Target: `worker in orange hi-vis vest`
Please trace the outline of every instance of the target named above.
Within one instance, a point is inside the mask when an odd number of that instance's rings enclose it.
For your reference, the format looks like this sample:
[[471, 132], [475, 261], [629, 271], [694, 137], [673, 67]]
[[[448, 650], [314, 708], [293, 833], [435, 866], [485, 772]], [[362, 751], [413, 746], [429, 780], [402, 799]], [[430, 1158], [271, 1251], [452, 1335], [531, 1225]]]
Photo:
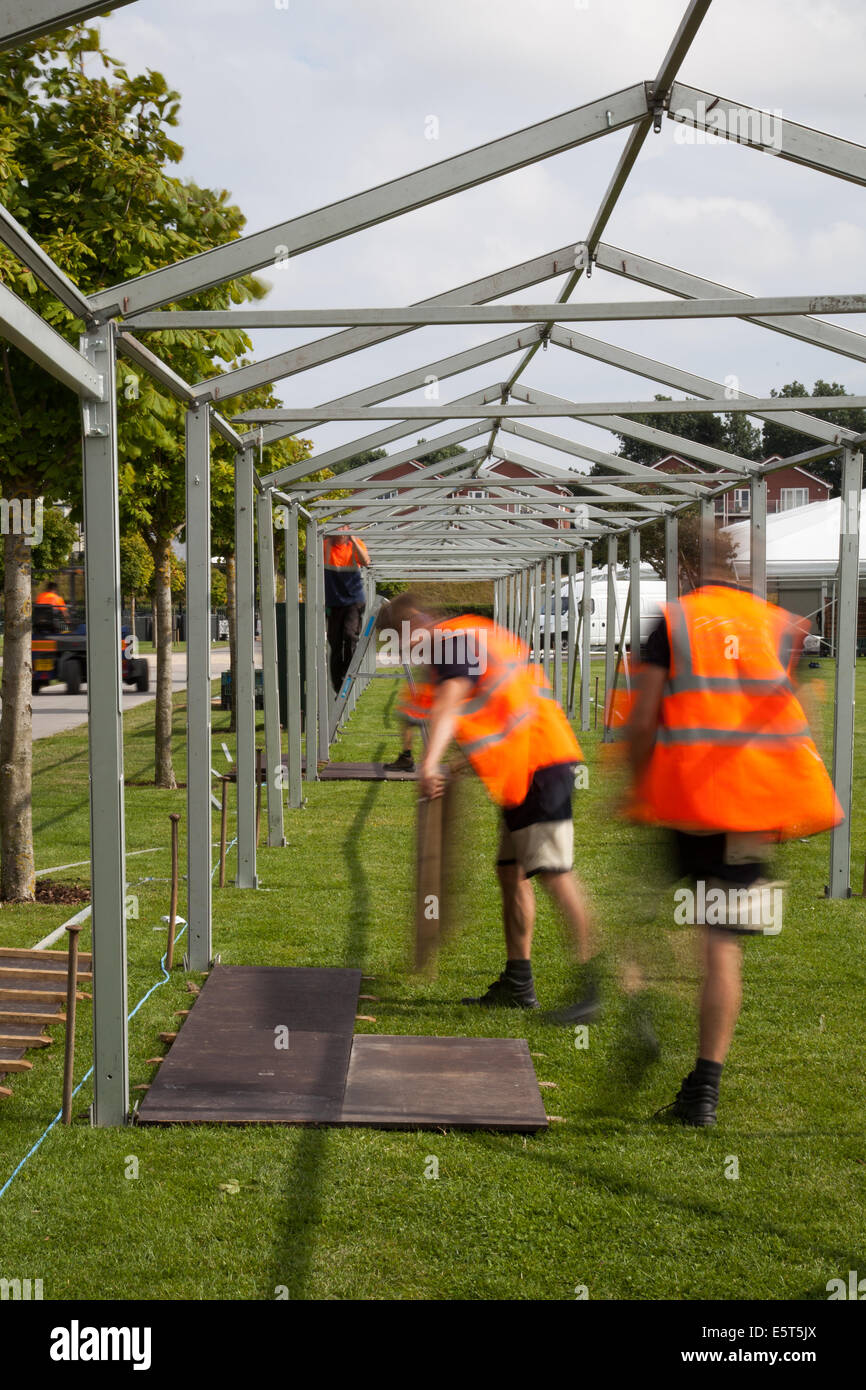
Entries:
[[49, 586], [49, 587], [38, 594], [33, 602], [36, 605], [54, 607], [65, 614], [67, 606], [66, 602], [61, 595]]
[[474, 614], [442, 622], [424, 611], [412, 594], [402, 594], [380, 615], [379, 628], [400, 643], [403, 652], [428, 668], [435, 693], [427, 722], [428, 740], [419, 771], [419, 794], [432, 798], [442, 795], [445, 781], [439, 765], [453, 739], [502, 813], [496, 868], [500, 886], [507, 957], [504, 970], [482, 996], [462, 999], [468, 1005], [538, 1008], [530, 961], [536, 908], [532, 879], [537, 876], [561, 912], [575, 959], [573, 1003], [547, 1016], [550, 1021], [573, 1025], [595, 1021], [600, 1011], [595, 935], [585, 894], [573, 872], [572, 798], [576, 766], [584, 761], [577, 740], [539, 669], [529, 665], [527, 649], [511, 633]]
[[411, 687], [408, 681], [401, 685], [398, 702], [398, 715], [402, 728], [402, 746], [400, 754], [393, 762], [384, 765], [388, 771], [411, 772], [415, 770], [413, 747], [416, 734], [422, 730], [430, 715], [435, 692], [433, 685], [427, 682], [417, 682]]
[[663, 617], [646, 642], [627, 733], [633, 785], [628, 813], [635, 820], [668, 827], [673, 833], [677, 876], [692, 881], [675, 892], [675, 924], [694, 923], [700, 926], [703, 982], [700, 998], [697, 1060], [671, 1105], [658, 1113], [691, 1126], [715, 1124], [722, 1070], [733, 1036], [741, 1004], [741, 941], [751, 934], [775, 935], [781, 930], [782, 884], [771, 881], [768, 863], [773, 842], [826, 830], [842, 820], [842, 809], [811, 736], [793, 678], [809, 622], [725, 583], [711, 583], [664, 607]]
[[348, 526], [342, 526], [338, 534], [324, 537], [324, 560], [325, 602], [327, 617], [327, 636], [330, 652], [330, 676], [334, 691], [339, 692], [359, 640], [365, 603], [365, 594], [360, 570], [370, 564], [369, 554], [362, 540], [350, 534]]

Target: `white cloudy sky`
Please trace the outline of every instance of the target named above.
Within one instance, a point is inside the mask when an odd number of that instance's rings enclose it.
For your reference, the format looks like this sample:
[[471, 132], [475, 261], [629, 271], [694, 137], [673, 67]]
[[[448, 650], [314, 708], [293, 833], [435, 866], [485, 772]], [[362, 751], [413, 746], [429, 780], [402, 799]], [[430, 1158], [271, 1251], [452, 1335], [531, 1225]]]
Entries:
[[[204, 185], [229, 189], [253, 232], [654, 76], [685, 6], [683, 0], [286, 0], [188, 0], [139, 0], [101, 23], [109, 49], [134, 69], [158, 68], [182, 94], [183, 173]], [[866, 245], [862, 189], [735, 145], [682, 143], [682, 131], [667, 119], [659, 136], [651, 134], [604, 236], [608, 242], [754, 294], [862, 292]], [[270, 274], [269, 307], [409, 303], [585, 237], [625, 139], [620, 132], [293, 260], [285, 271]], [[866, 8], [861, 0], [716, 0], [679, 74], [684, 82], [866, 144]], [[735, 373], [745, 390], [761, 395], [795, 377], [809, 385], [820, 375], [866, 395], [866, 366], [740, 322], [588, 326], [589, 332], [720, 381]], [[286, 405], [312, 405], [508, 331], [501, 326], [421, 330], [277, 385]], [[659, 388], [621, 371], [553, 349], [537, 354], [523, 381], [576, 400], [648, 398]], [[658, 296], [598, 271], [577, 294], [593, 301]], [[504, 378], [517, 359], [510, 358], [449, 382], [442, 397], [461, 395]], [[256, 335], [256, 355], [265, 356], [317, 334], [309, 330]], [[544, 427], [606, 448], [611, 436], [591, 427], [560, 420]], [[368, 431], [358, 425], [325, 426], [311, 433], [318, 450]], [[560, 281], [514, 296], [554, 299]], [[430, 115], [438, 118], [439, 139], [424, 138]]]

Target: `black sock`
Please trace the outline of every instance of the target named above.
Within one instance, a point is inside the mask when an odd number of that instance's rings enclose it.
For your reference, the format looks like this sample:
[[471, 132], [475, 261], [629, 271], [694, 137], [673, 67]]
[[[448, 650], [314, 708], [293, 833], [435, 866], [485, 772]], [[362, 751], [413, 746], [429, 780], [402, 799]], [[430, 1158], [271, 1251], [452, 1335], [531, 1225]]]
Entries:
[[692, 1076], [694, 1081], [698, 1084], [704, 1084], [713, 1086], [715, 1090], [719, 1090], [720, 1080], [724, 1064], [698, 1057]]
[[513, 983], [522, 985], [532, 983], [532, 968], [530, 960], [520, 959], [508, 959], [505, 968], [505, 975]]

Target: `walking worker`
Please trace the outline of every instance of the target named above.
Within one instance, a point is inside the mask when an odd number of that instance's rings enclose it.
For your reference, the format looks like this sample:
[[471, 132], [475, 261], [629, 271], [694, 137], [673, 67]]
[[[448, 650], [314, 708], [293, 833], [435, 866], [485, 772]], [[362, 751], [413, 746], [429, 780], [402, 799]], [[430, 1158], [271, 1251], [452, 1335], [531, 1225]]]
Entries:
[[772, 843], [824, 831], [842, 820], [842, 811], [812, 738], [794, 686], [794, 673], [809, 623], [763, 600], [723, 583], [711, 583], [664, 607], [663, 617], [647, 641], [627, 733], [634, 784], [629, 812], [633, 819], [669, 827], [674, 833], [678, 877], [690, 877], [695, 890], [677, 890], [687, 901], [687, 912], [677, 921], [693, 921], [700, 926], [703, 980], [699, 1005], [699, 1038], [696, 1065], [683, 1081], [674, 1101], [663, 1113], [690, 1126], [715, 1124], [723, 1064], [729, 1051], [741, 1005], [741, 940], [748, 935], [777, 934], [781, 927], [781, 885], [772, 883], [768, 865]]
[[435, 691], [429, 715], [427, 744], [419, 771], [419, 791], [422, 796], [440, 797], [445, 785], [440, 764], [453, 739], [502, 812], [497, 862], [507, 957], [504, 970], [482, 996], [463, 998], [464, 1005], [538, 1008], [531, 963], [536, 900], [531, 880], [537, 876], [561, 912], [574, 956], [574, 1002], [547, 1018], [558, 1023], [577, 1024], [594, 1021], [600, 1010], [593, 925], [584, 892], [573, 872], [572, 798], [576, 766], [583, 761], [579, 744], [539, 668], [529, 666], [527, 649], [512, 634], [481, 617], [466, 615], [443, 622], [422, 611], [412, 594], [402, 594], [380, 615], [379, 626], [399, 634], [404, 651], [421, 652]]
[[327, 615], [327, 638], [330, 650], [330, 673], [332, 686], [335, 692], [339, 692], [359, 640], [365, 603], [365, 594], [360, 570], [370, 565], [370, 557], [362, 540], [350, 534], [348, 526], [342, 526], [338, 534], [325, 536], [324, 543], [325, 603]]

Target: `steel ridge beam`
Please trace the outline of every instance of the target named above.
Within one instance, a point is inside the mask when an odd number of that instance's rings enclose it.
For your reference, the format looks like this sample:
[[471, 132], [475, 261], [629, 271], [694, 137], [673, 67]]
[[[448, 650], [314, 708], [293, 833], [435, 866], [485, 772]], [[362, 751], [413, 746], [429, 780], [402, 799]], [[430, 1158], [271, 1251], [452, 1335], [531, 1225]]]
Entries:
[[641, 82], [623, 90], [337, 202], [128, 281], [90, 296], [91, 306], [103, 316], [138, 313], [183, 299], [206, 288], [243, 276], [472, 187], [607, 134], [644, 118], [648, 109], [645, 84]]
[[[28, 267], [47, 289], [87, 325], [91, 317], [91, 309], [86, 297], [7, 209], [0, 204], [0, 239], [24, 265]], [[2, 8], [0, 8], [0, 32], [2, 32]], [[0, 0], [1, 7], [6, 0]]]

